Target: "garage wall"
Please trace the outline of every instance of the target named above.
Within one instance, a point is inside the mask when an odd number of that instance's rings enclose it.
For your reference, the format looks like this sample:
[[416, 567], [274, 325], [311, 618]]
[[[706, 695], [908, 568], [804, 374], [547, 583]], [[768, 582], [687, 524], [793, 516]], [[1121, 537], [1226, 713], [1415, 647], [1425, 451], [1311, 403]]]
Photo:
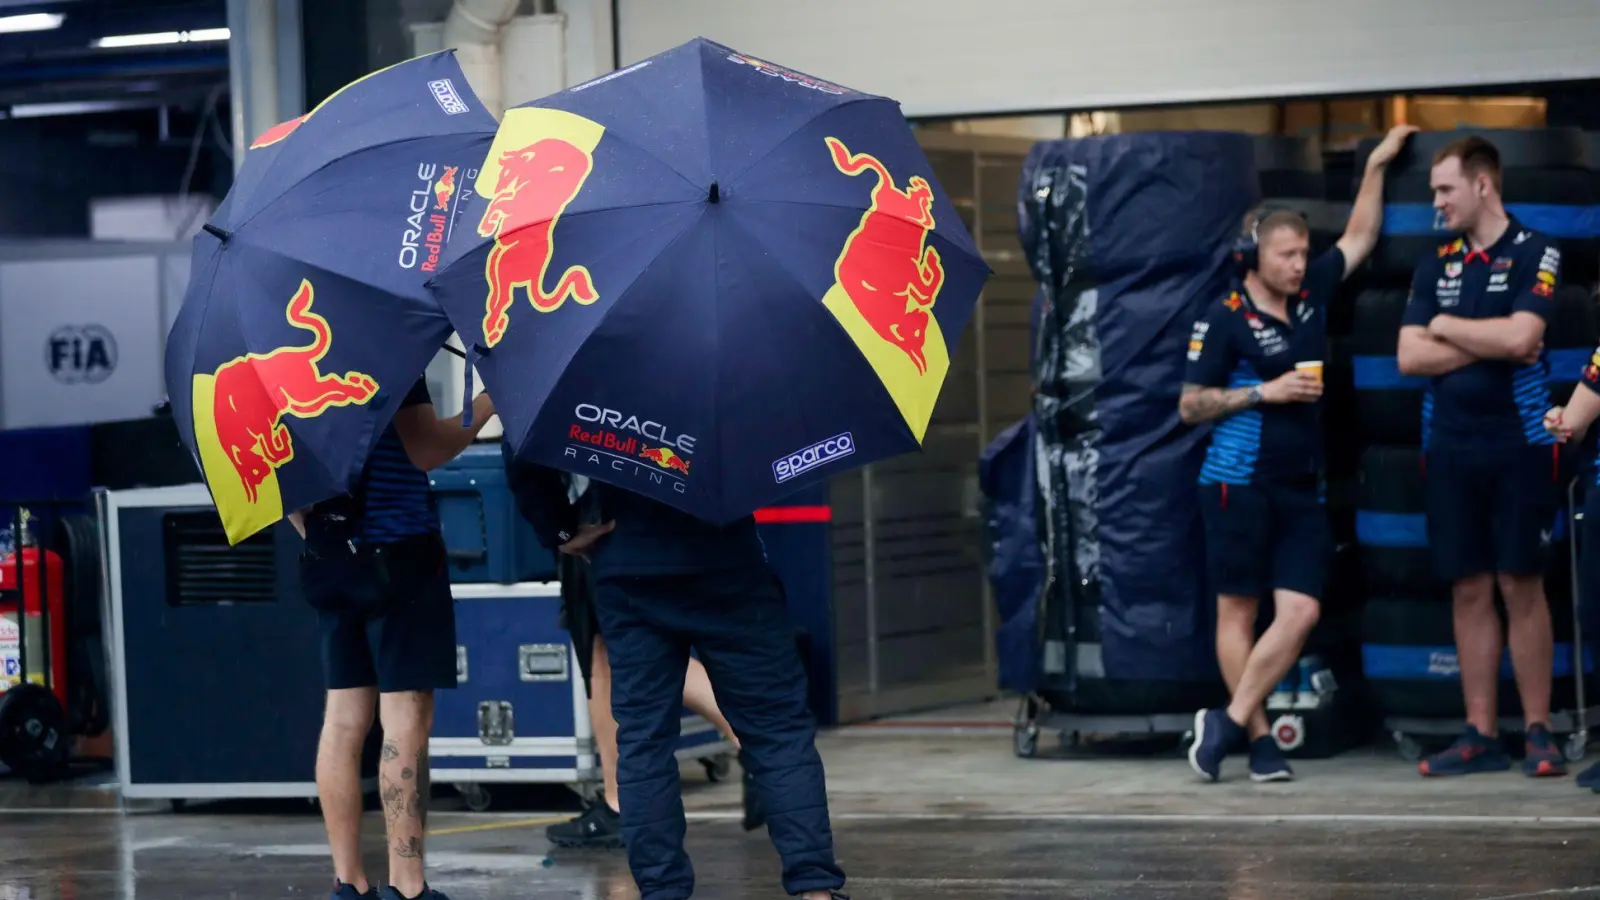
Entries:
[[1497, 0], [1344, 0], [1339, 4], [1298, 0], [814, 0], [802, 3], [753, 0], [617, 0], [620, 58], [626, 65], [692, 38], [704, 36], [740, 50], [856, 89], [897, 98], [910, 116], [1111, 108], [1132, 105], [1383, 91], [1600, 77], [1600, 4], [1592, 0], [1540, 0], [1533, 4]]

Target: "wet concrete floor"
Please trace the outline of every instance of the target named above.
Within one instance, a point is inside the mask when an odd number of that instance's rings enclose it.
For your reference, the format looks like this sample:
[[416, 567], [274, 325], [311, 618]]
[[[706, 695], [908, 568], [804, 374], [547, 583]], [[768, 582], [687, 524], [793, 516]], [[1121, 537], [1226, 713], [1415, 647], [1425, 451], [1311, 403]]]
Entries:
[[[1252, 785], [1235, 761], [1221, 784], [1199, 784], [1177, 754], [1139, 759], [1016, 760], [1011, 754], [1009, 730], [842, 729], [823, 738], [839, 852], [854, 900], [929, 898], [1296, 898], [1600, 898], [1600, 798], [1567, 778], [1533, 781], [1516, 772], [1453, 780], [1424, 780], [1385, 746], [1297, 764], [1300, 780], [1290, 784]], [[161, 805], [136, 804], [119, 811], [114, 791], [78, 785], [39, 790], [0, 779], [0, 900], [176, 900], [180, 898], [321, 898], [330, 879], [320, 819], [304, 802], [197, 806], [177, 815]], [[434, 885], [454, 898], [637, 898], [620, 851], [569, 851], [551, 847], [542, 836], [554, 804], [473, 814], [442, 788], [429, 821], [428, 860]], [[690, 845], [703, 898], [779, 898], [777, 860], [763, 832], [745, 834], [737, 825], [738, 784], [710, 784], [692, 763], [684, 768]], [[371, 874], [382, 876], [381, 815], [367, 817]]]

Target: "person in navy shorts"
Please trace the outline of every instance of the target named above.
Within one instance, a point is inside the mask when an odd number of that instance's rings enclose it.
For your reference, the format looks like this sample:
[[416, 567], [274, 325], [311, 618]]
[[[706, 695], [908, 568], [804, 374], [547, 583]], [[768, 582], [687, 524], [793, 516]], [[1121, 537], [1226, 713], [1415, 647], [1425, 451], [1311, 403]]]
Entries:
[[[1256, 781], [1289, 780], [1294, 773], [1269, 732], [1264, 706], [1268, 694], [1294, 665], [1318, 617], [1332, 541], [1322, 499], [1321, 365], [1326, 351], [1326, 310], [1347, 275], [1366, 260], [1377, 241], [1382, 218], [1383, 181], [1386, 169], [1415, 128], [1399, 125], [1372, 151], [1347, 227], [1336, 246], [1309, 262], [1309, 228], [1300, 213], [1266, 206], [1247, 215], [1234, 257], [1243, 273], [1242, 288], [1214, 303], [1193, 328], [1179, 410], [1185, 424], [1215, 423], [1199, 480], [1210, 580], [1218, 595], [1216, 644], [1219, 664], [1232, 696], [1228, 708], [1197, 711], [1188, 760], [1197, 774], [1211, 782], [1219, 779], [1222, 760], [1230, 753], [1248, 747], [1251, 778]], [[1271, 595], [1275, 611], [1272, 625], [1255, 641], [1259, 602]]]
[[[471, 427], [463, 429], [459, 416], [438, 417], [425, 382], [419, 379], [401, 401], [392, 421], [378, 439], [352, 491], [289, 516], [306, 541], [299, 564], [302, 592], [319, 616], [327, 695], [316, 765], [318, 792], [335, 868], [332, 900], [446, 898], [426, 885], [423, 854], [430, 783], [428, 745], [436, 690], [457, 687], [454, 605], [440, 524], [427, 471], [451, 461], [470, 445], [495, 412], [487, 393], [473, 401]], [[363, 807], [360, 761], [376, 709], [383, 734], [378, 786], [387, 825], [389, 883], [380, 887], [367, 880], [361, 850], [360, 829]]]
[[1503, 206], [1499, 153], [1489, 141], [1472, 135], [1441, 148], [1431, 163], [1434, 205], [1456, 236], [1418, 264], [1399, 336], [1398, 361], [1402, 374], [1428, 378], [1422, 418], [1428, 535], [1438, 576], [1452, 585], [1454, 631], [1467, 716], [1465, 731], [1449, 748], [1420, 762], [1425, 777], [1506, 770], [1511, 764], [1498, 735], [1497, 693], [1502, 652], [1501, 623], [1493, 602], [1497, 586], [1505, 603], [1511, 657], [1527, 726], [1524, 772], [1533, 777], [1565, 774], [1565, 765], [1548, 729], [1554, 637], [1542, 579], [1559, 496], [1559, 442], [1542, 424], [1551, 400], [1542, 340], [1560, 275], [1561, 254], [1551, 239], [1520, 223]]
[[[1583, 614], [1583, 627], [1587, 630], [1596, 626], [1596, 612], [1600, 610], [1600, 467], [1596, 467], [1585, 490], [1582, 523], [1580, 534], [1582, 545], [1580, 559], [1579, 604]], [[1544, 426], [1561, 443], [1581, 443], [1600, 413], [1600, 346], [1593, 352], [1567, 405], [1551, 407], [1544, 417]], [[1577, 775], [1575, 780], [1579, 786], [1600, 794], [1600, 763], [1595, 763]]]

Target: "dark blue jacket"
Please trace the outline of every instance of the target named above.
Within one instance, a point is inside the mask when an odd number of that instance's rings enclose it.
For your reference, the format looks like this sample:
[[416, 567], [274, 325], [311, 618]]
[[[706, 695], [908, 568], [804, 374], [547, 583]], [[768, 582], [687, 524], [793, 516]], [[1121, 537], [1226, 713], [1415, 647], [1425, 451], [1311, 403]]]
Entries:
[[508, 483], [522, 515], [531, 523], [541, 544], [554, 550], [577, 533], [580, 522], [615, 522], [615, 528], [596, 544], [590, 555], [596, 579], [621, 576], [693, 573], [762, 564], [766, 558], [752, 515], [725, 526], [716, 526], [641, 495], [593, 479], [576, 507], [568, 501], [568, 483], [566, 473], [541, 465], [512, 458], [509, 444], [502, 444]]

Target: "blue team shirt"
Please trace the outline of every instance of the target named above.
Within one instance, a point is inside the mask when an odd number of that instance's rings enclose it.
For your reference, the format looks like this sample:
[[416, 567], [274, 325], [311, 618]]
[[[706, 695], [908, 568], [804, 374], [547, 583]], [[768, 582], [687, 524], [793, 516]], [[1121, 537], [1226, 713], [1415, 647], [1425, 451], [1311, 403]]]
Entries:
[[[430, 478], [411, 461], [392, 421], [383, 433], [369, 458], [367, 490], [363, 535], [366, 540], [378, 543], [438, 533], [440, 529], [437, 512], [432, 500]], [[425, 380], [419, 379], [401, 403], [401, 409], [432, 402]]]
[[[1472, 319], [1509, 317], [1515, 312], [1527, 310], [1549, 321], [1560, 273], [1560, 251], [1550, 239], [1512, 220], [1505, 233], [1488, 249], [1471, 249], [1462, 237], [1444, 244], [1417, 266], [1402, 325], [1426, 327], [1436, 314], [1445, 314]], [[1425, 448], [1442, 441], [1453, 446], [1549, 445], [1555, 440], [1543, 427], [1542, 419], [1550, 400], [1548, 359], [1544, 357], [1530, 366], [1506, 360], [1479, 360], [1447, 374], [1429, 379], [1424, 395], [1423, 444]]]
[[[1195, 326], [1190, 340], [1184, 381], [1189, 384], [1228, 389], [1260, 385], [1293, 370], [1298, 362], [1326, 361], [1326, 307], [1334, 297], [1345, 274], [1345, 256], [1336, 246], [1309, 263], [1299, 296], [1290, 298], [1285, 322], [1259, 310], [1243, 289], [1215, 303]], [[1313, 476], [1321, 472], [1323, 453], [1319, 403], [1262, 404], [1216, 421], [1200, 476], [1200, 483], [1240, 485]]]

